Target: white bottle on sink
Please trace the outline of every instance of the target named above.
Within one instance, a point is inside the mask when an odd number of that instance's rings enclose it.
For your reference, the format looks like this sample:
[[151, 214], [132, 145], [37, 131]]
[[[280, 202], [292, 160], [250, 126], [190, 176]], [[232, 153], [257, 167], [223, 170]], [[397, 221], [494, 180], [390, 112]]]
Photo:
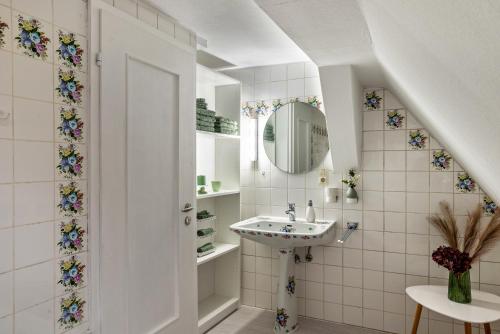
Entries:
[[306, 209], [306, 222], [309, 223], [314, 223], [315, 221], [315, 212], [313, 206], [312, 200], [309, 200], [308, 203], [308, 205]]

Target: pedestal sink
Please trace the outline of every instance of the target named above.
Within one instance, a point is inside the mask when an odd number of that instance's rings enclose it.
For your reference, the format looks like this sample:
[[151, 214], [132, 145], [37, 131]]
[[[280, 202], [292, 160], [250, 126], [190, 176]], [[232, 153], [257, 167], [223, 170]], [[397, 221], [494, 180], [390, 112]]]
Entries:
[[273, 217], [255, 217], [231, 225], [230, 229], [244, 238], [256, 241], [279, 249], [280, 262], [278, 286], [276, 319], [274, 329], [275, 333], [293, 333], [297, 328], [297, 302], [295, 293], [294, 252], [295, 247], [313, 246], [318, 245], [327, 244], [333, 241], [335, 236], [334, 229], [335, 222], [319, 220], [312, 224], [299, 219], [292, 222], [285, 218]]

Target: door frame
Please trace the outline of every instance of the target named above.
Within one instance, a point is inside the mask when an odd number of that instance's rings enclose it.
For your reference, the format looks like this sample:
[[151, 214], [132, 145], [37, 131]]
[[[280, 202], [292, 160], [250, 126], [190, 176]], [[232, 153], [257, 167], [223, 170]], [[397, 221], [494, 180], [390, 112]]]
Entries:
[[101, 159], [100, 130], [101, 132], [100, 121], [101, 107], [100, 98], [101, 94], [100, 75], [100, 68], [97, 64], [97, 58], [101, 48], [100, 36], [101, 30], [101, 10], [109, 11], [121, 18], [144, 29], [179, 48], [195, 55], [196, 49], [183, 43], [130, 15], [101, 0], [89, 0], [87, 9], [88, 13], [88, 25], [87, 29], [88, 43], [88, 85], [90, 89], [88, 97], [88, 127], [89, 131], [88, 158], [89, 169], [88, 176], [88, 209], [87, 222], [89, 262], [87, 267], [90, 286], [87, 303], [88, 307], [89, 333], [96, 334], [104, 334], [101, 330], [101, 268], [101, 195], [100, 184], [101, 176], [100, 169]]

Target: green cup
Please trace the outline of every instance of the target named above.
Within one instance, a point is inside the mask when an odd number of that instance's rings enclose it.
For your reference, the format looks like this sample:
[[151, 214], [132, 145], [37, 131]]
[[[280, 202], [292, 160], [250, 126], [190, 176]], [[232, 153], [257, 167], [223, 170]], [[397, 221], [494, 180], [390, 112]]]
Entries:
[[202, 186], [206, 185], [206, 176], [204, 175], [198, 175], [197, 178], [197, 184], [198, 186]]
[[219, 192], [221, 188], [221, 181], [211, 181], [212, 188], [213, 192]]

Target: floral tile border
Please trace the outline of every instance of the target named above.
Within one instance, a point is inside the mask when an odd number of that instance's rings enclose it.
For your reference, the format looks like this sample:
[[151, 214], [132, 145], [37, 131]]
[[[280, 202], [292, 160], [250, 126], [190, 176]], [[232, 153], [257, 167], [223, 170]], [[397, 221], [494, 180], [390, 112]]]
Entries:
[[59, 219], [66, 217], [69, 218], [81, 216], [85, 215], [87, 211], [87, 191], [86, 182], [72, 181], [67, 181], [65, 182], [56, 182], [55, 194], [56, 216]]
[[73, 329], [81, 325], [86, 322], [87, 318], [88, 306], [86, 293], [86, 289], [82, 289], [57, 298], [56, 301], [56, 333], [62, 333]]
[[15, 44], [14, 49], [16, 53], [25, 55], [31, 58], [45, 61], [50, 63], [53, 61], [52, 44], [52, 24], [49, 23], [32, 16], [13, 11], [12, 17], [16, 19], [16, 26], [13, 30], [14, 40]]
[[71, 179], [82, 179], [86, 178], [87, 173], [86, 145], [70, 143], [61, 143], [55, 145], [55, 153], [56, 179], [58, 180]]
[[363, 95], [363, 103], [364, 111], [380, 110], [384, 109], [384, 89], [365, 89]]
[[497, 209], [498, 209], [498, 205], [488, 196], [487, 195], [483, 195], [482, 201], [482, 205], [483, 213], [485, 216], [490, 216], [494, 215]]
[[455, 191], [459, 193], [475, 193], [477, 190], [477, 185], [475, 181], [471, 178], [467, 172], [455, 172]]
[[58, 68], [55, 72], [55, 102], [59, 104], [82, 107], [85, 107], [86, 91], [86, 76], [85, 74], [72, 69], [68, 69], [63, 66]]
[[0, 49], [5, 50], [11, 50], [12, 46], [12, 40], [11, 33], [12, 29], [11, 16], [11, 10], [8, 8], [0, 6]]
[[407, 146], [408, 144], [408, 149], [413, 150], [423, 150], [427, 148], [427, 146], [428, 136], [426, 131], [422, 129], [418, 129], [416, 130], [408, 130], [408, 139]]
[[397, 129], [405, 129], [406, 127], [406, 111], [403, 109], [395, 109], [393, 110], [388, 110], [385, 114], [384, 124], [386, 129], [394, 130]]
[[440, 149], [436, 150], [431, 150], [430, 152], [431, 156], [430, 157], [431, 169], [432, 169], [436, 171], [452, 171], [453, 163], [453, 159], [449, 153], [446, 150]]
[[84, 110], [73, 106], [59, 105], [55, 105], [55, 122], [54, 126], [55, 132], [55, 138], [56, 142], [80, 143], [85, 143], [87, 138], [87, 115]]
[[88, 235], [87, 230], [87, 218], [84, 216], [72, 218], [61, 219], [56, 222], [56, 226], [55, 239], [57, 243], [56, 246], [56, 253], [58, 257], [76, 254], [87, 250], [87, 239]]
[[56, 274], [56, 294], [59, 296], [82, 288], [87, 285], [87, 272], [86, 253], [81, 253], [72, 255], [59, 259], [57, 263]]
[[86, 72], [87, 60], [87, 42], [86, 38], [77, 34], [55, 26], [54, 39], [54, 57], [57, 66], [75, 70], [82, 72]]

